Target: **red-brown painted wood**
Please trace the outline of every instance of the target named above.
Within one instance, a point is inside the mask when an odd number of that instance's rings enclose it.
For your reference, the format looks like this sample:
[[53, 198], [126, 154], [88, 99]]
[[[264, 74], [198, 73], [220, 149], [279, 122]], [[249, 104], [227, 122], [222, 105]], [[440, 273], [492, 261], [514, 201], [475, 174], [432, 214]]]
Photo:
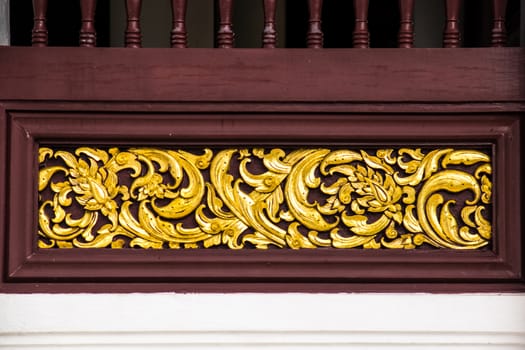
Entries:
[[491, 41], [491, 45], [494, 47], [505, 47], [507, 39], [507, 34], [505, 24], [505, 16], [507, 5], [507, 0], [493, 0], [493, 25]]
[[107, 279], [103, 282], [92, 283], [77, 281], [56, 283], [50, 282], [21, 282], [6, 284], [0, 291], [4, 293], [148, 293], [168, 292], [189, 293], [291, 293], [295, 292], [310, 293], [346, 293], [350, 292], [357, 293], [439, 293], [444, 294], [467, 293], [494, 293], [509, 292], [514, 293], [525, 292], [525, 288], [521, 287], [519, 283], [493, 283], [465, 282], [443, 283], [421, 282], [407, 283], [385, 282], [380, 283], [358, 282], [326, 282], [318, 281], [286, 282], [284, 278], [276, 282], [253, 282], [227, 281], [214, 281], [205, 283], [186, 280], [179, 282], [119, 282], [107, 282], [112, 279]]
[[[313, 50], [304, 49], [282, 50], [247, 49], [226, 50], [208, 49], [167, 50], [163, 49], [133, 50], [122, 48], [83, 50], [76, 48], [43, 48], [36, 54], [32, 47], [0, 47], [0, 66], [5, 67], [0, 76], [0, 97], [9, 100], [127, 101], [174, 102], [242, 102], [278, 103], [303, 102], [333, 105], [337, 103], [428, 103], [438, 101], [453, 103], [494, 103], [523, 101], [524, 90], [522, 80], [525, 63], [525, 50], [521, 48], [506, 48], [500, 51], [489, 48], [465, 48], [461, 50], [416, 48], [409, 50], [378, 49], [370, 50], [351, 50], [347, 49]], [[31, 76], [31, 85], [22, 83]], [[100, 66], [114, 68], [101, 71]], [[147, 67], [149, 70], [140, 70], [136, 67]]]
[[[170, 113], [218, 113], [222, 114], [243, 113], [247, 111], [264, 111], [268, 113], [301, 113], [306, 114], [310, 113], [343, 114], [379, 114], [386, 111], [395, 114], [411, 115], [431, 110], [432, 113], [447, 114], [468, 114], [499, 113], [503, 110], [507, 113], [525, 113], [525, 104], [514, 102], [497, 103], [491, 102], [483, 102], [427, 103], [414, 103], [404, 102], [400, 103], [378, 102], [314, 102], [308, 103], [285, 101], [268, 103], [263, 101], [257, 102], [223, 102], [219, 101], [213, 102], [182, 102], [172, 101], [159, 103], [155, 101], [155, 112], [163, 114]], [[61, 103], [61, 106], [67, 106], [68, 110], [80, 110], [84, 109], [95, 110], [100, 113], [104, 112], [111, 113], [133, 112], [142, 109], [145, 103], [138, 101], [118, 102], [114, 101], [110, 103], [104, 102], [75, 102], [69, 101]], [[55, 104], [35, 101], [9, 102], [9, 109], [26, 111], [35, 110], [46, 112], [52, 112], [56, 110]]]
[[96, 0], [80, 0], [81, 8], [81, 18], [82, 22], [80, 32], [80, 38], [79, 42], [81, 47], [96, 47], [96, 32], [94, 22], [95, 13], [96, 9]]
[[368, 48], [370, 39], [369, 37], [368, 24], [368, 14], [369, 0], [354, 0], [355, 18], [355, 26], [353, 34], [353, 48]]
[[172, 12], [172, 19], [171, 42], [171, 48], [186, 48], [187, 46], [186, 16], [187, 4], [187, 0], [171, 0]]
[[128, 48], [140, 48], [142, 45], [142, 38], [140, 21], [142, 4], [142, 0], [126, 0], [127, 26], [125, 33], [125, 46]]
[[309, 6], [309, 23], [307, 35], [307, 48], [323, 48], [323, 34], [321, 26], [322, 20], [322, 10], [323, 0], [309, 0], [308, 4]]
[[275, 21], [276, 19], [276, 0], [263, 0], [264, 18], [264, 27], [262, 43], [264, 48], [275, 48], [277, 41], [277, 34]]
[[[162, 49], [141, 50], [111, 49], [41, 48], [5, 47], [0, 49], [0, 210], [0, 292], [87, 292], [174, 291], [185, 292], [257, 291], [327, 291], [482, 292], [525, 291], [521, 208], [523, 197], [521, 159], [525, 94], [523, 89], [525, 50], [517, 48], [494, 49], [332, 50], [236, 50], [190, 49], [177, 51]], [[432, 251], [286, 251], [276, 250], [260, 251], [198, 250], [176, 251], [103, 250], [39, 250], [35, 244], [36, 217], [35, 213], [36, 189], [36, 149], [39, 144], [142, 145], [163, 145], [173, 147], [260, 145], [281, 146], [388, 144], [406, 145], [410, 143], [441, 145], [494, 144], [495, 176], [494, 250], [474, 252]]]
[[48, 42], [48, 34], [46, 22], [46, 15], [48, 4], [48, 0], [33, 0], [33, 4], [34, 20], [32, 32], [32, 46], [37, 47], [43, 47], [47, 46]]
[[414, 44], [414, 0], [399, 0], [400, 12], [400, 27], [398, 37], [398, 46], [401, 48], [412, 48]]
[[[520, 193], [520, 114], [416, 114], [402, 117], [386, 112], [380, 115], [367, 113], [348, 115], [313, 114], [251, 113], [224, 114], [210, 113], [173, 113], [159, 114], [148, 101], [132, 113], [102, 113], [85, 106], [74, 112], [69, 106], [54, 102], [49, 112], [18, 111], [7, 105], [9, 112], [0, 116], [0, 126], [8, 131], [8, 178], [11, 188], [32, 188], [36, 176], [34, 164], [36, 144], [73, 144], [78, 142], [100, 145], [133, 145], [151, 142], [181, 147], [199, 144], [223, 146], [244, 144], [257, 145], [269, 143], [293, 146], [313, 144], [336, 145], [347, 144], [349, 139], [354, 143], [408, 143], [457, 144], [466, 145], [486, 142], [495, 143], [495, 170], [499, 175], [493, 191], [507, 195], [496, 197], [495, 251], [460, 252], [448, 250], [413, 251], [337, 250], [324, 249], [297, 251], [289, 250], [245, 251], [217, 250], [87, 250], [35, 249], [35, 221], [31, 205], [37, 196], [31, 191], [8, 195], [9, 232], [0, 232], [0, 241], [7, 233], [9, 254], [1, 290], [6, 292], [23, 291], [37, 291], [35, 284], [49, 284], [46, 291], [63, 292], [77, 290], [73, 283], [90, 283], [97, 287], [88, 290], [102, 292], [135, 291], [136, 284], [150, 283], [150, 291], [183, 291], [186, 287], [205, 292], [198, 284], [215, 285], [210, 290], [231, 291], [234, 286], [258, 291], [281, 290], [318, 291], [394, 290], [403, 291], [443, 291], [445, 286], [452, 291], [525, 291], [521, 262]], [[397, 288], [382, 285], [398, 283]]]
[[443, 36], [443, 47], [448, 48], [457, 48], [461, 46], [461, 36], [460, 32], [459, 21], [460, 9], [462, 1], [460, 0], [446, 0], [446, 21], [445, 28]]
[[233, 29], [232, 18], [233, 0], [219, 0], [219, 12], [220, 18], [219, 29], [217, 35], [217, 44], [219, 48], [232, 48], [234, 45], [234, 34]]
[[[4, 102], [0, 96], [0, 164], [3, 164], [0, 168], [0, 255], [6, 257], [8, 253], [7, 250], [7, 245], [6, 238], [8, 233], [7, 218], [7, 188], [8, 184], [7, 177], [7, 166], [8, 162], [7, 153], [8, 146], [7, 141], [8, 137], [7, 124], [7, 113]], [[5, 272], [1, 272], [1, 271], [5, 271], [5, 258], [0, 259], [0, 291], [5, 288], [2, 286], [6, 280]]]

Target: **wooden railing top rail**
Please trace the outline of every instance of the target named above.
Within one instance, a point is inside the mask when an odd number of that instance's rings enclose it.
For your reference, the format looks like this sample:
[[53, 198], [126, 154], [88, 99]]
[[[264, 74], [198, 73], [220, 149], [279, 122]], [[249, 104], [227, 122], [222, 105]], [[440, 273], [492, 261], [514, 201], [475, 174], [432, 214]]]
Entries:
[[[443, 0], [446, 11], [446, 16], [443, 34], [443, 47], [454, 48], [461, 46], [461, 35], [460, 16], [462, 0]], [[216, 46], [220, 48], [233, 48], [235, 44], [234, 24], [232, 18], [234, 0], [218, 0], [219, 23], [216, 35]], [[353, 48], [370, 48], [370, 32], [368, 26], [368, 16], [369, 0], [353, 0], [354, 12], [354, 28], [352, 36]], [[171, 48], [187, 48], [186, 9], [192, 4], [185, 0], [171, 0], [172, 16], [171, 41]], [[125, 32], [125, 46], [129, 48], [138, 48], [142, 46], [141, 16], [142, 0], [126, 0], [127, 24]], [[398, 48], [410, 48], [414, 46], [414, 8], [415, 0], [399, 0], [399, 15]], [[96, 47], [95, 13], [97, 0], [80, 0], [81, 16], [81, 24], [79, 42], [80, 47]], [[308, 48], [323, 48], [322, 16], [323, 0], [308, 0], [309, 17], [307, 31], [305, 35]], [[49, 0], [33, 0], [34, 20], [32, 35], [32, 45], [37, 47], [48, 46], [48, 34], [46, 22], [46, 14]], [[507, 6], [507, 0], [492, 0], [492, 32], [490, 46], [499, 47], [506, 45], [505, 13]], [[262, 47], [267, 48], [276, 48], [278, 34], [276, 26], [276, 0], [263, 0], [264, 18], [262, 37]]]

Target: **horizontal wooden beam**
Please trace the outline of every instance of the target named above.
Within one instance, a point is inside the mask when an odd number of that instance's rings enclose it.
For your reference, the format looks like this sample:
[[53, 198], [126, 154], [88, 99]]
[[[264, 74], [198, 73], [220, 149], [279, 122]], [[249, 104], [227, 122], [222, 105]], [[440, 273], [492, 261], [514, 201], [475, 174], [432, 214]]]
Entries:
[[523, 82], [525, 63], [524, 48], [495, 48], [450, 50], [446, 49], [413, 49], [409, 50], [387, 49], [355, 50], [350, 49], [318, 50], [289, 49], [285, 50], [241, 49], [224, 51], [212, 49], [194, 49], [178, 50], [156, 49], [131, 50], [120, 48], [84, 50], [76, 48], [0, 48], [0, 100], [120, 101], [180, 102], [196, 101], [245, 102], [249, 101], [268, 102], [321, 102], [326, 103], [359, 101], [406, 102], [444, 101], [453, 102], [516, 102], [525, 100]]

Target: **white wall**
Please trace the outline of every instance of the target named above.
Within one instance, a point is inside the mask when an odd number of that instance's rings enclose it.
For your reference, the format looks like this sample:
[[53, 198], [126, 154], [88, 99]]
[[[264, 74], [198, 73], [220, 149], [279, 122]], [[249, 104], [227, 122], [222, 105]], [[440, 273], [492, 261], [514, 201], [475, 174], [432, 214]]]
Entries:
[[0, 0], [0, 46], [6, 46], [10, 44], [10, 31], [9, 4], [9, 0]]
[[525, 349], [525, 295], [482, 295], [382, 294], [115, 294], [7, 295], [0, 295], [0, 349], [95, 349], [99, 350], [112, 349], [266, 349], [434, 349], [511, 350]]

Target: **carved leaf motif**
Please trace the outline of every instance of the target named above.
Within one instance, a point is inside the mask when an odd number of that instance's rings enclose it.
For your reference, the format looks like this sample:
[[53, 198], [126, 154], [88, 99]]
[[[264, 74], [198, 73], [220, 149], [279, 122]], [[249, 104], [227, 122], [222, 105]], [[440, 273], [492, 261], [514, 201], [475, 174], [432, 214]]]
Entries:
[[460, 149], [435, 149], [424, 153], [420, 148], [380, 149], [376, 151], [316, 148], [287, 151], [280, 149], [224, 149], [215, 153], [208, 149], [198, 152], [152, 148], [111, 149], [107, 150], [81, 147], [72, 152], [42, 147], [39, 151], [39, 247], [44, 249], [55, 248], [142, 248], [163, 249], [227, 247], [231, 249], [276, 247], [295, 249], [325, 247], [344, 249], [359, 247], [367, 249], [413, 249], [423, 244], [449, 249], [477, 249], [487, 245], [493, 237], [490, 217], [492, 190], [490, 156], [478, 150]]

